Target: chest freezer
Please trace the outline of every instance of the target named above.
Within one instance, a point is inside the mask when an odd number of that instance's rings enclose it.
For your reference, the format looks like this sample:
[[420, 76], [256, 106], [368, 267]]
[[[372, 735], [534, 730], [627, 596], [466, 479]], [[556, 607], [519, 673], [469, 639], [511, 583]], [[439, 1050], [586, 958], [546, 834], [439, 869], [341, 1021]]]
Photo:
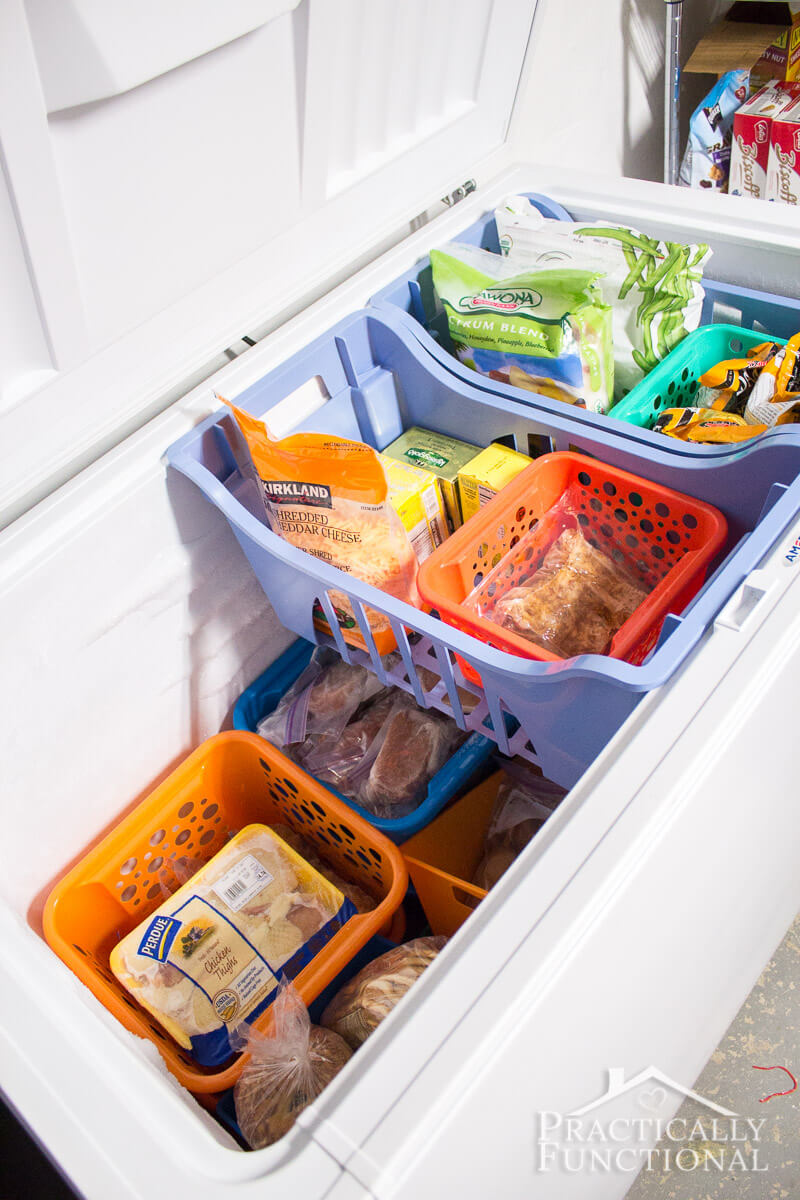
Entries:
[[[713, 246], [712, 279], [796, 298], [800, 233], [792, 213], [745, 199], [699, 195], [566, 165], [590, 107], [590, 84], [551, 100], [570, 63], [558, 3], [473, 0], [460, 5], [367, 3], [363, 0], [246, 0], [225, 6], [150, 5], [132, 17], [123, 6], [29, 0], [0, 7], [0, 122], [4, 308], [0, 412], [3, 681], [0, 717], [5, 772], [1, 884], [0, 1088], [81, 1196], [237, 1198], [406, 1198], [457, 1190], [469, 1196], [623, 1197], [632, 1177], [542, 1173], [534, 1148], [537, 1113], [573, 1111], [603, 1094], [607, 1071], [657, 1069], [690, 1085], [797, 910], [794, 754], [788, 735], [800, 649], [797, 576], [800, 517], [788, 515], [672, 678], [648, 694], [575, 784], [563, 805], [400, 1006], [280, 1144], [248, 1155], [163, 1071], [157, 1054], [124, 1032], [42, 940], [42, 905], [55, 880], [201, 740], [219, 730], [241, 690], [294, 639], [266, 601], [226, 523], [164, 459], [166, 449], [216, 408], [215, 391], [235, 398], [514, 191], [544, 193], [578, 217], [608, 219]], [[582, 5], [583, 44], [606, 61], [613, 112], [620, 33], [595, 6]], [[624, 142], [600, 115], [585, 153], [619, 164]], [[564, 155], [552, 144], [540, 163], [544, 116], [563, 132]], [[637, 121], [645, 108], [646, 79], [627, 98]]]

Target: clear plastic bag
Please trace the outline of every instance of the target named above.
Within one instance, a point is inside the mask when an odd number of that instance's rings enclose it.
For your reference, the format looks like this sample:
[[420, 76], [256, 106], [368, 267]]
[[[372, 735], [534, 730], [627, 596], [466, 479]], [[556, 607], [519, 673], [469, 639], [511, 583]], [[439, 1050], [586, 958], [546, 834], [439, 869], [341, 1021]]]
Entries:
[[525, 769], [516, 770], [514, 764], [509, 764], [495, 800], [486, 836], [482, 858], [474, 874], [473, 883], [479, 887], [490, 890], [547, 820], [566, 794], [565, 790], [556, 784]]
[[340, 990], [323, 1012], [321, 1022], [323, 1026], [335, 1032], [353, 1049], [357, 1049], [392, 1010], [446, 944], [447, 938], [442, 935], [418, 938], [396, 947], [370, 962]]
[[345, 663], [333, 650], [318, 647], [314, 652], [311, 661], [279, 703], [257, 726], [258, 734], [296, 760], [300, 761], [324, 739], [334, 744], [361, 704], [371, 699], [383, 689], [377, 677], [361, 665]]
[[[578, 510], [569, 488], [562, 497], [495, 567], [465, 601], [465, 605], [482, 616], [563, 658], [586, 653], [607, 653], [614, 636], [645, 598], [649, 590], [625, 569], [587, 539], [578, 520]], [[609, 544], [609, 550], [621, 548]]]
[[408, 815], [423, 799], [428, 783], [441, 768], [464, 736], [453, 721], [436, 712], [419, 709], [412, 698], [399, 689], [392, 689], [373, 700], [342, 732], [335, 742], [323, 738], [303, 759], [303, 764], [316, 778], [361, 804], [376, 816], [393, 818]]
[[357, 798], [369, 811], [380, 817], [400, 817], [414, 810], [422, 799], [429, 782], [444, 765], [463, 736], [454, 722], [433, 712], [419, 709], [407, 695], [401, 694], [397, 699], [370, 751], [371, 762], [368, 773], [361, 783]]
[[250, 1056], [233, 1091], [237, 1122], [245, 1139], [252, 1149], [260, 1149], [275, 1143], [291, 1129], [300, 1113], [316, 1099], [352, 1056], [352, 1050], [336, 1032], [312, 1024], [305, 1005], [294, 987], [283, 978], [273, 1008], [273, 1031], [268, 1036], [252, 1029], [240, 1045]]

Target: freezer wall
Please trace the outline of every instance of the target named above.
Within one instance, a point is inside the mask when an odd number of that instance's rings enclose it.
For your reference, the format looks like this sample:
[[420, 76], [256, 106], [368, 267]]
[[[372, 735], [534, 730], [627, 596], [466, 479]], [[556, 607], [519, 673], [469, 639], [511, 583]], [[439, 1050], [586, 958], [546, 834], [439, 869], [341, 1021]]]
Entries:
[[[528, 85], [515, 107], [515, 130], [519, 158], [658, 181], [663, 180], [665, 0], [605, 0], [601, 3], [566, 3], [562, 0], [539, 0], [530, 55]], [[729, 0], [698, 0], [683, 5], [682, 61], [687, 58], [706, 26], [728, 11]], [[695, 76], [684, 84], [684, 126], [699, 83]], [[701, 77], [700, 91], [707, 90], [714, 79]]]

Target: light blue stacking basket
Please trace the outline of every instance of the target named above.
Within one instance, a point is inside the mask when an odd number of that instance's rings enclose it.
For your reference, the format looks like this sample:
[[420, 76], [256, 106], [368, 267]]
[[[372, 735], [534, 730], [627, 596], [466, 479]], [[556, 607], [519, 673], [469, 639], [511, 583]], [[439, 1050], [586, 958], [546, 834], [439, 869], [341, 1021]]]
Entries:
[[[396, 843], [402, 843], [427, 825], [465, 786], [478, 769], [487, 763], [494, 750], [494, 742], [478, 733], [472, 733], [430, 781], [425, 797], [414, 811], [402, 817], [384, 818], [377, 816], [326, 782], [325, 786]], [[279, 701], [309, 663], [314, 646], [299, 639], [242, 693], [233, 709], [233, 728], [256, 733], [259, 722], [276, 708]]]
[[[567, 406], [555, 410], [483, 391], [462, 379], [425, 350], [403, 314], [368, 309], [349, 316], [242, 393], [236, 402], [260, 417], [309, 380], [320, 376], [330, 396], [314, 414], [297, 423], [296, 429], [333, 433], [383, 449], [409, 426], [418, 425], [483, 445], [504, 437], [524, 453], [546, 440], [559, 450], [572, 448], [717, 506], [730, 526], [725, 558], [683, 615], [667, 617], [658, 646], [641, 666], [590, 654], [554, 664], [523, 660], [494, 649], [290, 545], [267, 527], [257, 486], [238, 465], [235, 422], [223, 408], [174, 443], [167, 453], [171, 465], [192, 480], [225, 516], [282, 624], [309, 641], [335, 645], [344, 659], [369, 664], [382, 681], [411, 691], [420, 705], [436, 707], [453, 715], [460, 727], [490, 734], [505, 755], [519, 753], [538, 763], [549, 778], [569, 788], [629, 716], [643, 694], [667, 681], [686, 659], [738, 585], [759, 562], [800, 509], [800, 433], [771, 431], [747, 448], [709, 465], [675, 451], [668, 439], [652, 444], [618, 436], [612, 425], [589, 423]], [[388, 671], [374, 645], [364, 606], [386, 614], [403, 661]], [[344, 643], [327, 590], [347, 593], [369, 651], [356, 651]], [[455, 652], [468, 661], [483, 679], [479, 705], [466, 715], [456, 687], [465, 686], [452, 657]], [[318, 597], [334, 632], [331, 638], [315, 632], [312, 610]], [[414, 662], [436, 672], [441, 681], [424, 693]], [[515, 732], [508, 733], [506, 713], [520, 723]]]
[[[463, 364], [453, 355], [446, 315], [434, 292], [430, 259], [427, 255], [407, 271], [372, 297], [370, 304], [379, 309], [398, 309], [412, 320], [415, 333], [426, 350], [455, 375], [479, 388], [524, 404], [534, 403], [539, 407], [556, 413], [572, 407], [562, 401], [541, 396], [483, 376]], [[724, 323], [787, 340], [800, 330], [800, 300], [776, 296], [704, 278], [705, 299], [701, 316], [701, 325]], [[647, 445], [660, 445], [665, 437], [627, 419], [628, 411], [623, 400], [612, 414], [603, 415], [583, 412], [582, 417], [586, 424], [598, 430], [608, 429]], [[498, 253], [499, 245], [493, 213], [487, 213], [453, 238]], [[679, 452], [689, 457], [699, 458], [720, 457], [731, 453], [730, 445], [708, 446], [676, 442]], [[572, 220], [566, 210], [550, 198], [530, 193], [528, 197], [545, 217]]]

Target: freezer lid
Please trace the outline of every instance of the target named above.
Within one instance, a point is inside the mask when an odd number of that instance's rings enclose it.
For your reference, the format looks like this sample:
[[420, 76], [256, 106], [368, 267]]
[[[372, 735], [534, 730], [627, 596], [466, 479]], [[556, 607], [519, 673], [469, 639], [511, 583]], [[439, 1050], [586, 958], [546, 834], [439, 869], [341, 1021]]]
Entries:
[[407, 232], [412, 218], [475, 176], [501, 166], [538, 0], [462, 0], [457, 9], [442, 0], [231, 0], [223, 7], [209, 0], [149, 0], [133, 7], [120, 0], [7, 0], [0, 13], [0, 422], [0, 524], [24, 510], [221, 365], [227, 348], [276, 326]]

